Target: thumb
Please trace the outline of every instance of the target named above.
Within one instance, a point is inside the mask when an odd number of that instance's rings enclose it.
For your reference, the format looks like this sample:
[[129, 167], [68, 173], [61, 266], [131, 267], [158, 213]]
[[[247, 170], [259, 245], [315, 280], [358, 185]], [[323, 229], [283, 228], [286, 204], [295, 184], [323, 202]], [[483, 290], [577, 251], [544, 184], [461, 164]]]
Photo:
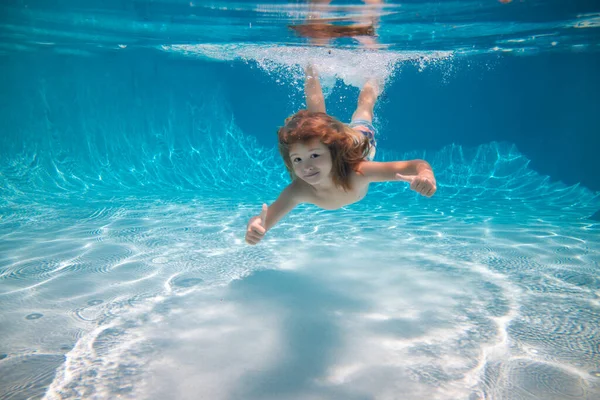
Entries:
[[260, 212], [261, 224], [264, 228], [265, 227], [266, 221], [267, 216], [268, 208], [266, 204], [263, 204], [261, 214]]
[[414, 176], [408, 176], [402, 175], [398, 173], [396, 175], [396, 179], [402, 181], [410, 183], [414, 180]]

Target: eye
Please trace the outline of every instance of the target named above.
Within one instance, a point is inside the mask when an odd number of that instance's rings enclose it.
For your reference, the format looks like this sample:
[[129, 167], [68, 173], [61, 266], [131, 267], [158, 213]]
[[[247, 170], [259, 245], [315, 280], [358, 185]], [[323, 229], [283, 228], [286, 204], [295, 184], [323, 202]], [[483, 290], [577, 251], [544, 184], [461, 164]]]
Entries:
[[316, 158], [320, 156], [321, 155], [314, 153], [316, 154], [312, 154], [311, 156], [312, 158]]
[[301, 161], [302, 160], [298, 157], [295, 158], [291, 161], [295, 164]]

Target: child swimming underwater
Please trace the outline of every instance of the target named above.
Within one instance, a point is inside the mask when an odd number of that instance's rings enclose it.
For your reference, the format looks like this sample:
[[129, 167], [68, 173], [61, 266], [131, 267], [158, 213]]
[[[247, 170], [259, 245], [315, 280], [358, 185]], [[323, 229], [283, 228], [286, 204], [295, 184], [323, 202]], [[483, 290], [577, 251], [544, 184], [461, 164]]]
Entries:
[[436, 181], [431, 167], [425, 160], [418, 160], [387, 162], [373, 162], [376, 146], [375, 131], [372, 125], [373, 111], [379, 88], [375, 80], [368, 80], [359, 94], [358, 105], [349, 124], [345, 124], [326, 114], [323, 94], [315, 68], [309, 65], [306, 69], [305, 90], [307, 110], [302, 110], [287, 118], [284, 125], [278, 130], [279, 150], [292, 181], [282, 192], [274, 203], [268, 206], [264, 203], [260, 215], [252, 217], [248, 223], [245, 238], [247, 244], [256, 245], [272, 227], [295, 207], [302, 203], [309, 203], [328, 210], [338, 209], [344, 206], [360, 201], [366, 195], [370, 182], [401, 181], [409, 182], [411, 189], [430, 198], [436, 191]]

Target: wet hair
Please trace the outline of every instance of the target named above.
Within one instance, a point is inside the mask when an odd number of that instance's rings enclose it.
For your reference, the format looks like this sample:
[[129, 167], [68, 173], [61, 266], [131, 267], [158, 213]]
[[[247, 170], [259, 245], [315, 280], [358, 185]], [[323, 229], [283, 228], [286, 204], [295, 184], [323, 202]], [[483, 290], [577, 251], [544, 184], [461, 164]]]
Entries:
[[289, 154], [290, 146], [298, 142], [305, 143], [313, 139], [318, 139], [330, 150], [332, 162], [332, 171], [331, 176], [335, 185], [342, 188], [346, 191], [350, 190], [350, 175], [367, 156], [371, 148], [368, 137], [364, 137], [358, 142], [352, 128], [323, 112], [311, 112], [307, 110], [301, 110], [286, 119], [284, 126], [279, 128], [278, 133], [279, 151], [292, 180], [296, 178]]

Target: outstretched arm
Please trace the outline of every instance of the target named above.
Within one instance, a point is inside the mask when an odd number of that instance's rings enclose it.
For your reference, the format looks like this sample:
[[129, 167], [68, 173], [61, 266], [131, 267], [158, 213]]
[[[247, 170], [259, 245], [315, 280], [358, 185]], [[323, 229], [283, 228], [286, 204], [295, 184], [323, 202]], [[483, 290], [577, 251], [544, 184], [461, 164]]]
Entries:
[[300, 203], [299, 199], [297, 183], [293, 182], [286, 187], [274, 203], [269, 208], [265, 203], [259, 216], [252, 217], [248, 223], [245, 239], [248, 244], [255, 245], [264, 237], [265, 233], [269, 230], [282, 218]]
[[415, 191], [425, 196], [430, 197], [437, 191], [437, 185], [433, 171], [429, 163], [423, 160], [418, 159], [417, 160], [390, 162], [362, 162], [356, 172], [370, 182], [397, 181], [405, 181], [411, 184], [410, 188]]
[[305, 69], [305, 87], [304, 85], [307, 107], [308, 111], [315, 112], [326, 112], [325, 107], [325, 103], [324, 98], [321, 87], [317, 70], [310, 63]]

